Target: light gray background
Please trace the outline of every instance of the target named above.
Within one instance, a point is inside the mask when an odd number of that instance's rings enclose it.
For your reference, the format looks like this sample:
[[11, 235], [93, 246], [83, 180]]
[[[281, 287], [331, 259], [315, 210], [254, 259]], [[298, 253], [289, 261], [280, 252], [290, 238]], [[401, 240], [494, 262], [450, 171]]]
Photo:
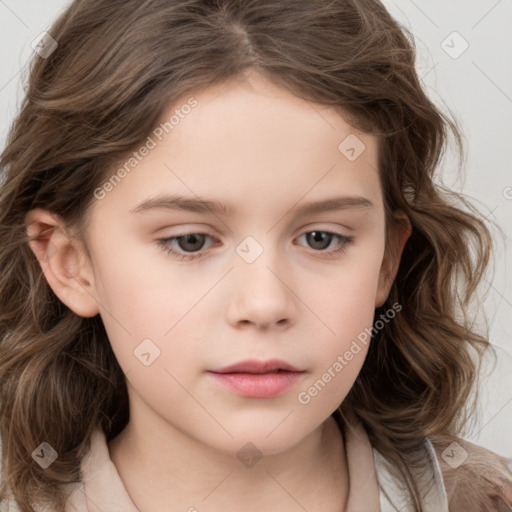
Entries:
[[[495, 371], [484, 373], [480, 386], [479, 414], [474, 427], [465, 437], [505, 456], [512, 458], [512, 285], [510, 252], [512, 224], [512, 30], [512, 0], [384, 0], [390, 12], [414, 34], [418, 51], [417, 68], [429, 95], [443, 110], [450, 109], [462, 127], [466, 142], [466, 179], [462, 183], [453, 169], [453, 156], [449, 152], [442, 167], [444, 184], [473, 197], [484, 215], [498, 223], [506, 234], [506, 242], [499, 240], [494, 275], [489, 276], [489, 291], [484, 301], [489, 323], [491, 341], [496, 348], [498, 359]], [[68, 0], [0, 0], [0, 102], [2, 115], [0, 123], [0, 148], [4, 147], [8, 128], [15, 115], [23, 93], [21, 73], [32, 53], [31, 42], [42, 32], [48, 29], [54, 19], [68, 4]]]

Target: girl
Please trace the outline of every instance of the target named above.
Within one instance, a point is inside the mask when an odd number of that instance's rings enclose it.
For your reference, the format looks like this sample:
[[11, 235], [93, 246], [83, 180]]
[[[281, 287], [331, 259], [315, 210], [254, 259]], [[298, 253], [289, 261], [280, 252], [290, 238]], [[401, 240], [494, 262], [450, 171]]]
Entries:
[[469, 401], [480, 358], [491, 347], [486, 337], [473, 330], [468, 311], [490, 257], [491, 235], [477, 210], [455, 206], [462, 197], [434, 185], [434, 175], [451, 129], [460, 147], [457, 126], [428, 100], [415, 73], [412, 40], [377, 0], [302, 0], [75, 0], [37, 45], [25, 98], [2, 156], [0, 286], [2, 501], [23, 511], [293, 511], [408, 511], [423, 512], [512, 510], [512, 476], [505, 459], [459, 437], [475, 403]]

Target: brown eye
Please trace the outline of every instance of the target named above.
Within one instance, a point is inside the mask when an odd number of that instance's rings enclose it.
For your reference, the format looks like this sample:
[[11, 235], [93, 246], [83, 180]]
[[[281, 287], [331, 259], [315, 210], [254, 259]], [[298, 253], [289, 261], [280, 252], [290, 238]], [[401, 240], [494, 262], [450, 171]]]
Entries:
[[201, 249], [204, 245], [207, 235], [199, 233], [193, 233], [185, 235], [173, 238], [175, 238], [180, 249], [186, 252], [193, 252]]
[[[327, 254], [335, 254], [344, 250], [349, 244], [353, 242], [354, 237], [349, 237], [333, 232], [320, 230], [309, 231], [300, 236], [304, 236], [309, 247], [313, 249], [317, 252], [324, 252]], [[334, 239], [338, 241], [338, 247], [334, 246], [335, 247], [328, 250], [326, 250]]]
[[320, 250], [325, 250], [330, 244], [334, 237], [333, 233], [322, 231], [313, 231], [306, 234], [306, 239], [308, 243], [312, 248]]
[[155, 240], [157, 245], [170, 254], [181, 260], [198, 258], [203, 256], [204, 251], [201, 251], [203, 248], [207, 239], [212, 237], [205, 233], [185, 233], [174, 236]]

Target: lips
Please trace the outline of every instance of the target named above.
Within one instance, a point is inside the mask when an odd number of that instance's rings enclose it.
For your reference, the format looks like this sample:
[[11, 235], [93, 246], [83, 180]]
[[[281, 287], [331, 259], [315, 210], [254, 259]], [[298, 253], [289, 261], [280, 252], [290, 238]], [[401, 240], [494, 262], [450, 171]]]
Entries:
[[282, 394], [295, 384], [302, 375], [305, 372], [281, 360], [274, 359], [265, 361], [251, 360], [244, 361], [224, 367], [209, 371], [208, 374], [216, 381], [238, 395], [251, 398], [272, 398]]
[[223, 374], [228, 373], [244, 373], [259, 374], [276, 372], [281, 371], [297, 372], [303, 371], [283, 361], [277, 359], [267, 360], [268, 361], [248, 360], [244, 361], [228, 366], [210, 371]]

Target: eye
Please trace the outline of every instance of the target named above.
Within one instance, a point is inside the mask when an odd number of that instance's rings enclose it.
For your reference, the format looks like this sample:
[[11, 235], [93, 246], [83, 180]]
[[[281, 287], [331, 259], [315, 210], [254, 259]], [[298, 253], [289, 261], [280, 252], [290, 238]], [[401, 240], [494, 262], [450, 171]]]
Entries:
[[[157, 245], [168, 253], [181, 260], [190, 260], [202, 257], [204, 254], [203, 248], [207, 239], [212, 237], [205, 233], [183, 233], [181, 234], [156, 240]], [[321, 252], [323, 257], [335, 256], [345, 251], [346, 247], [353, 242], [354, 237], [350, 237], [328, 231], [317, 230], [304, 233], [299, 238], [306, 236], [307, 243], [317, 252]], [[333, 249], [326, 250], [334, 240], [338, 240], [338, 246]]]
[[[203, 248], [206, 238], [211, 238], [207, 233], [185, 233], [178, 235], [156, 240], [157, 245], [170, 254], [172, 254], [180, 260], [199, 258], [203, 253], [193, 254]], [[177, 243], [179, 250], [186, 252], [184, 254], [175, 248], [175, 241]], [[191, 254], [187, 254], [187, 252], [191, 252]]]
[[[314, 252], [321, 252], [330, 256], [334, 256], [344, 252], [348, 245], [350, 245], [353, 241], [354, 237], [350, 237], [342, 235], [341, 234], [322, 230], [313, 230], [305, 233], [298, 238], [305, 237], [308, 245], [317, 251]], [[326, 250], [334, 240], [337, 240], [339, 245], [335, 249]]]

